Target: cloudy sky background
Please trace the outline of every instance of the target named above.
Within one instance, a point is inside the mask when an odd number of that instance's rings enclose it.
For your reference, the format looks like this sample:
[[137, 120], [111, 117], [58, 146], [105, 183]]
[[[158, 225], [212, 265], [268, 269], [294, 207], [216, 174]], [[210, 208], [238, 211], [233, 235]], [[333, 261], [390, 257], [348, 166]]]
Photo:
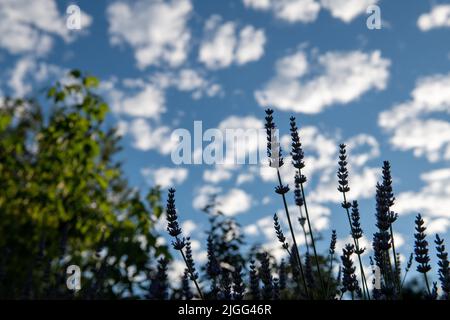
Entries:
[[[244, 0], [218, 1], [192, 0], [144, 1], [104, 1], [0, 0], [0, 96], [34, 95], [70, 68], [80, 68], [102, 79], [101, 91], [109, 102], [113, 111], [107, 125], [116, 125], [123, 135], [121, 160], [132, 185], [144, 191], [149, 187], [159, 183], [165, 192], [170, 185], [177, 188], [177, 205], [185, 232], [191, 235], [196, 256], [202, 261], [206, 258], [204, 248], [207, 220], [200, 210], [210, 194], [217, 194], [221, 211], [237, 218], [249, 244], [261, 243], [279, 257], [283, 255], [272, 228], [272, 214], [282, 208], [282, 202], [274, 192], [277, 177], [272, 169], [254, 165], [228, 166], [194, 165], [174, 166], [170, 156], [174, 144], [170, 139], [171, 132], [178, 127], [192, 131], [195, 119], [203, 122], [203, 128], [263, 128], [264, 107], [270, 106], [275, 109], [275, 120], [281, 131], [282, 143], [288, 145], [289, 116], [296, 115], [306, 155], [307, 195], [313, 218], [313, 227], [326, 239], [319, 243], [320, 252], [325, 252], [332, 227], [337, 229], [340, 246], [348, 240], [349, 230], [337, 190], [336, 172], [338, 143], [348, 143], [350, 158], [350, 199], [360, 200], [363, 227], [370, 242], [374, 231], [374, 191], [383, 160], [391, 160], [397, 201], [394, 209], [401, 215], [394, 228], [397, 233], [396, 245], [405, 258], [412, 250], [413, 216], [420, 211], [427, 220], [430, 237], [438, 232], [450, 240], [450, 5], [448, 1], [416, 0]], [[74, 2], [82, 8], [82, 30], [76, 31], [66, 29], [66, 8]], [[368, 30], [366, 8], [372, 4], [380, 5], [383, 22], [382, 30]], [[282, 170], [283, 179], [292, 186], [292, 170], [286, 164]], [[249, 146], [251, 152], [257, 152], [258, 142]], [[293, 206], [293, 193], [287, 197]]]

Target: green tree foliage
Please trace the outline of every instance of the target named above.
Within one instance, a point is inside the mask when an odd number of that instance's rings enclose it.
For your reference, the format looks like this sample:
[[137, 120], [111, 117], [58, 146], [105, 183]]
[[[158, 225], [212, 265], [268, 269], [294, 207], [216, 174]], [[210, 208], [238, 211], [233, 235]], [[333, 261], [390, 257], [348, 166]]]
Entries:
[[66, 267], [73, 264], [78, 265], [82, 270], [81, 290], [75, 294], [79, 298], [92, 298], [136, 297], [148, 288], [148, 283], [136, 281], [149, 275], [156, 256], [168, 254], [166, 247], [157, 245], [154, 224], [162, 213], [159, 189], [152, 189], [144, 202], [137, 192], [130, 188], [123, 176], [120, 163], [114, 160], [114, 154], [119, 151], [118, 142], [119, 138], [114, 129], [106, 130], [104, 121], [109, 106], [94, 92], [99, 83], [95, 77], [83, 75], [80, 71], [72, 71], [65, 79], [49, 89], [43, 106], [35, 99], [6, 99], [0, 106], [0, 298], [66, 298], [73, 294], [66, 287]]

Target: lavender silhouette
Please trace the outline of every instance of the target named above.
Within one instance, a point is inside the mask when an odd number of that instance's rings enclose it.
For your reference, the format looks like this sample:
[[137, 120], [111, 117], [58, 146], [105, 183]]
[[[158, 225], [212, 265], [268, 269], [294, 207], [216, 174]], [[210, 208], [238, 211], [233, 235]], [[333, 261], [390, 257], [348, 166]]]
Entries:
[[[360, 242], [363, 236], [360, 211], [357, 199], [348, 202], [348, 194], [350, 188], [346, 146], [342, 143], [339, 147], [339, 157], [337, 165], [338, 189], [343, 198], [341, 205], [345, 211], [349, 225], [353, 244], [346, 244], [342, 251], [339, 264], [335, 256], [337, 237], [336, 230], [332, 231], [327, 258], [318, 254], [316, 246], [317, 239], [314, 235], [304, 187], [307, 179], [302, 170], [305, 166], [303, 149], [294, 116], [290, 118], [290, 131], [292, 143], [292, 165], [295, 169], [294, 202], [299, 209], [297, 219], [305, 240], [306, 253], [302, 256], [297, 241], [293, 223], [293, 213], [289, 211], [286, 195], [291, 189], [282, 182], [280, 169], [285, 163], [277, 136], [274, 132], [276, 128], [273, 116], [273, 110], [267, 109], [265, 113], [267, 140], [267, 155], [269, 159], [269, 165], [277, 171], [278, 184], [275, 189], [275, 193], [281, 196], [292, 243], [286, 237], [277, 214], [273, 214], [274, 241], [278, 241], [286, 253], [288, 263], [283, 259], [278, 265], [269, 252], [254, 250], [245, 267], [234, 266], [232, 271], [220, 267], [221, 262], [214, 250], [211, 236], [208, 237], [208, 261], [205, 269], [207, 275], [206, 280], [210, 285], [210, 292], [205, 296], [214, 299], [254, 300], [265, 299], [342, 299], [346, 296], [353, 300], [360, 299], [402, 299], [406, 277], [412, 266], [414, 257], [417, 264], [417, 270], [423, 277], [427, 293], [422, 298], [433, 299], [449, 299], [450, 277], [448, 255], [445, 249], [444, 240], [437, 236], [435, 240], [438, 260], [438, 276], [440, 283], [440, 291], [435, 283], [429, 283], [428, 274], [431, 269], [423, 219], [418, 215], [416, 219], [414, 252], [407, 261], [402, 275], [399, 255], [395, 248], [393, 224], [397, 219], [397, 214], [391, 210], [395, 200], [392, 185], [391, 167], [388, 161], [383, 162], [382, 171], [382, 181], [376, 187], [376, 208], [375, 215], [377, 231], [374, 233], [372, 246], [373, 254], [369, 257], [373, 269], [378, 266], [381, 274], [381, 289], [376, 288], [374, 279], [370, 289], [361, 256], [367, 248], [362, 248]], [[181, 230], [178, 225], [176, 213], [172, 207], [174, 203], [174, 192], [171, 188], [168, 197], [167, 215], [169, 234], [175, 237], [174, 247], [181, 252], [186, 251], [186, 269], [183, 285], [186, 286], [187, 273], [192, 281], [199, 279], [190, 253], [188, 238], [180, 238]], [[358, 281], [356, 271], [359, 267], [361, 281]], [[203, 298], [198, 289], [198, 298]], [[353, 265], [355, 259], [358, 266]]]
[[[190, 235], [185, 235], [180, 227], [183, 214], [178, 213], [175, 203], [175, 189], [169, 188], [164, 212], [167, 222], [167, 231], [172, 240], [171, 245], [175, 252], [179, 253], [184, 264], [182, 274], [178, 275], [178, 284], [169, 274], [173, 257], [163, 256], [157, 261], [150, 261], [147, 275], [140, 285], [144, 288], [142, 298], [162, 300], [166, 299], [245, 300], [314, 299], [389, 300], [406, 299], [409, 293], [405, 277], [416, 269], [425, 290], [414, 294], [423, 299], [450, 300], [450, 277], [449, 260], [444, 240], [437, 234], [434, 241], [437, 261], [437, 267], [432, 269], [432, 264], [424, 219], [418, 214], [415, 221], [413, 252], [402, 267], [395, 245], [393, 227], [398, 215], [392, 209], [395, 201], [390, 162], [384, 161], [381, 171], [382, 181], [376, 185], [375, 204], [376, 231], [373, 235], [371, 252], [360, 246], [364, 234], [362, 222], [366, 216], [361, 214], [357, 199], [348, 200], [350, 185], [346, 145], [340, 144], [336, 167], [338, 180], [337, 190], [342, 196], [342, 206], [350, 227], [351, 243], [345, 245], [339, 257], [336, 249], [338, 236], [336, 231], [332, 230], [327, 252], [322, 254], [318, 252], [316, 244], [319, 238], [313, 227], [313, 215], [308, 207], [305, 186], [307, 179], [303, 171], [306, 165], [299, 131], [294, 117], [289, 118], [292, 163], [285, 163], [278, 139], [274, 133], [276, 129], [273, 110], [268, 109], [265, 114], [267, 138], [267, 153], [270, 165], [277, 173], [278, 183], [274, 191], [282, 200], [289, 232], [285, 234], [278, 214], [273, 214], [274, 240], [286, 253], [286, 257], [280, 261], [259, 247], [254, 245], [247, 254], [241, 251], [244, 243], [239, 235], [238, 224], [229, 219], [224, 219], [220, 212], [210, 217], [211, 228], [207, 233], [207, 256], [205, 265], [199, 264], [193, 251]], [[49, 258], [45, 233], [43, 232], [38, 242], [34, 263], [27, 272], [26, 280], [18, 291], [23, 298], [100, 299], [107, 285], [114, 281], [109, 261], [114, 257], [109, 256], [104, 233], [98, 242], [97, 252], [92, 252], [98, 259], [93, 269], [94, 275], [89, 287], [75, 295], [68, 294], [64, 289], [64, 278], [52, 272], [56, 262]], [[288, 200], [289, 186], [283, 183], [280, 172], [282, 165], [292, 165], [295, 170], [293, 196], [298, 212], [289, 211]], [[67, 261], [68, 243], [67, 239], [68, 227], [62, 224], [57, 264], [64, 265]], [[8, 276], [8, 265], [12, 255], [11, 250], [3, 246], [0, 257], [0, 285]], [[377, 288], [375, 278], [370, 284], [366, 275], [375, 272], [379, 268], [381, 286]], [[41, 291], [35, 292], [33, 282], [38, 277], [47, 284]], [[366, 270], [362, 262], [363, 253], [369, 255], [371, 270]], [[300, 232], [305, 241], [303, 254], [296, 240]], [[211, 212], [216, 203], [212, 203], [206, 211]], [[436, 270], [436, 278], [431, 274]], [[440, 282], [431, 282], [435, 278]]]

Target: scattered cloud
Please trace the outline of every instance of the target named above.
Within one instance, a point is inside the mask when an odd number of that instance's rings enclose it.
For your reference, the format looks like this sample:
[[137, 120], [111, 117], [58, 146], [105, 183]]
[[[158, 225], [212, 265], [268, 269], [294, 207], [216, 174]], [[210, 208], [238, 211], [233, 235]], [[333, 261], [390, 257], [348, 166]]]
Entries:
[[427, 226], [427, 230], [426, 232], [431, 235], [438, 234], [445, 234], [450, 228], [450, 220], [447, 216], [442, 218], [432, 219], [427, 218], [425, 222], [426, 228]]
[[[380, 171], [378, 168], [364, 168], [359, 170], [351, 170], [349, 179], [350, 193], [349, 191], [346, 198], [354, 200], [371, 198], [374, 194]], [[313, 201], [322, 203], [329, 202], [339, 203], [343, 201], [342, 196], [337, 190], [338, 183], [335, 171], [322, 175], [318, 186], [310, 193], [309, 198]]]
[[[224, 119], [218, 124], [217, 129], [212, 129], [213, 139], [207, 138], [206, 144], [203, 149], [194, 150], [193, 157], [195, 159], [202, 156], [204, 151], [209, 155], [209, 151], [215, 150], [212, 156], [215, 157], [216, 162], [214, 168], [205, 170], [202, 178], [207, 182], [215, 184], [231, 179], [237, 170], [243, 168], [245, 164], [257, 165], [260, 157], [259, 153], [263, 150], [265, 155], [265, 148], [266, 139], [264, 131], [264, 123], [258, 118], [251, 116], [246, 116], [240, 117], [233, 115]], [[237, 185], [253, 180], [257, 167], [249, 166], [247, 172], [240, 172], [236, 182]], [[223, 153], [219, 158], [218, 152]]]
[[223, 193], [221, 188], [209, 185], [204, 185], [197, 190], [193, 200], [193, 208], [200, 210], [210, 203], [211, 196], [216, 196], [217, 210], [228, 216], [233, 216], [247, 211], [251, 208], [253, 200], [251, 196], [242, 189], [234, 188], [230, 189], [225, 193]]
[[9, 69], [6, 73], [8, 78], [6, 82], [11, 92], [12, 96], [23, 97], [31, 93], [34, 87], [35, 88], [37, 84], [42, 84], [50, 80], [59, 79], [63, 78], [65, 74], [65, 70], [63, 68], [43, 62], [38, 62], [34, 57], [26, 56], [17, 60], [13, 68]]
[[204, 181], [211, 183], [216, 184], [223, 181], [228, 180], [232, 177], [232, 173], [228, 170], [222, 165], [217, 165], [214, 170], [205, 170], [203, 174], [203, 177]]
[[183, 183], [187, 179], [188, 175], [188, 170], [184, 168], [161, 167], [157, 169], [147, 168], [142, 169], [141, 172], [144, 177], [148, 179], [151, 185], [158, 185], [164, 188], [174, 187], [175, 185], [179, 185]]
[[358, 16], [365, 13], [368, 7], [379, 2], [379, 0], [321, 0], [322, 8], [329, 10], [332, 16], [339, 19], [347, 23], [351, 22], [354, 19]]
[[164, 91], [156, 86], [152, 84], [146, 84], [144, 88], [140, 92], [133, 96], [124, 98], [117, 107], [116, 105], [115, 110], [132, 116], [158, 119], [161, 113], [164, 113], [166, 109], [165, 104], [166, 100], [165, 99]]
[[[312, 201], [319, 204], [331, 202], [338, 203], [342, 201], [341, 195], [337, 191], [337, 181], [336, 170], [338, 155], [338, 146], [343, 140], [347, 144], [348, 160], [348, 167], [350, 172], [349, 181], [351, 190], [348, 195], [350, 199], [367, 198], [373, 196], [380, 169], [369, 166], [369, 161], [377, 158], [380, 154], [379, 144], [375, 138], [367, 134], [360, 134], [344, 140], [338, 135], [326, 135], [319, 128], [311, 126], [301, 127], [299, 132], [305, 154], [305, 167], [302, 171], [308, 178], [310, 189], [308, 197]], [[283, 183], [293, 186], [294, 182], [295, 169], [290, 165], [285, 165], [280, 168], [280, 173], [282, 177]], [[267, 166], [261, 166], [259, 173], [262, 180], [276, 182], [277, 180], [276, 170]], [[289, 150], [290, 136], [286, 135], [281, 138], [282, 149]], [[289, 156], [285, 158], [285, 163], [290, 163], [291, 160]]]
[[243, 65], [249, 62], [256, 61], [262, 57], [264, 53], [264, 46], [266, 42], [266, 37], [263, 29], [257, 29], [252, 26], [248, 25], [241, 29], [239, 36], [239, 42], [236, 49], [236, 63], [239, 65]]
[[254, 174], [251, 172], [244, 172], [239, 174], [236, 180], [236, 185], [241, 185], [245, 183], [251, 182], [254, 180], [255, 174]]
[[197, 228], [197, 224], [192, 220], [187, 220], [183, 222], [181, 227], [182, 227], [183, 232], [188, 235], [192, 234]]
[[243, 229], [244, 234], [248, 236], [257, 236], [258, 234], [258, 229], [256, 225], [252, 224], [245, 226]]
[[419, 79], [414, 89], [411, 94], [411, 99], [403, 103], [393, 106], [390, 110], [384, 111], [379, 115], [378, 123], [385, 131], [391, 135], [390, 142], [395, 148], [403, 151], [412, 150], [416, 157], [420, 157], [425, 156], [429, 161], [433, 162], [450, 159], [450, 123], [444, 119], [430, 116], [438, 114], [449, 114], [450, 106], [450, 74], [445, 75], [435, 75]]
[[174, 88], [181, 92], [187, 92], [191, 93], [193, 99], [198, 99], [206, 97], [222, 96], [223, 92], [221, 86], [208, 79], [202, 72], [192, 69], [185, 68], [177, 71], [156, 72], [149, 77], [137, 78], [125, 78], [120, 81], [114, 77], [101, 83], [101, 90], [106, 94], [112, 105], [112, 109], [115, 113], [127, 115], [133, 117], [140, 117], [157, 120], [160, 118], [160, 115], [166, 112], [166, 90]]
[[255, 10], [272, 12], [276, 18], [291, 23], [312, 23], [317, 19], [321, 9], [328, 10], [334, 18], [336, 18], [348, 23], [350, 22], [358, 16], [366, 12], [366, 10], [370, 5], [378, 3], [379, 0], [243, 0], [244, 5]]
[[203, 97], [209, 97], [222, 96], [223, 92], [222, 87], [218, 84], [206, 78], [203, 72], [193, 69], [184, 68], [176, 72], [168, 72], [158, 73], [152, 76], [152, 83], [158, 84], [160, 87], [167, 88], [173, 87], [182, 92], [192, 92], [192, 99], [199, 99]]
[[[55, 37], [59, 37], [68, 43], [73, 40], [76, 33], [71, 32], [66, 26], [66, 18], [65, 14], [61, 14], [58, 9], [57, 2], [53, 0], [30, 1], [24, 0], [0, 0], [0, 34], [2, 35], [0, 39], [0, 47], [12, 54], [16, 54], [31, 53], [41, 55], [48, 53], [52, 48]], [[92, 17], [81, 11], [81, 18], [82, 28], [85, 29], [92, 23]]]
[[431, 220], [432, 228], [437, 230], [446, 229], [450, 226], [448, 223], [439, 225], [436, 221], [442, 218], [448, 220], [450, 217], [450, 213], [449, 209], [450, 205], [450, 169], [439, 169], [422, 174], [421, 178], [425, 185], [418, 191], [409, 191], [400, 193], [397, 197], [394, 209], [401, 214], [406, 214], [411, 213], [416, 214], [419, 212]]
[[[169, 127], [165, 126], [161, 126], [151, 125], [146, 119], [140, 118], [136, 118], [129, 123], [126, 130], [131, 136], [133, 140], [133, 147], [142, 151], [155, 150], [164, 155], [170, 154], [175, 147], [177, 146], [178, 142], [176, 139], [172, 139], [171, 135], [172, 131]], [[163, 141], [166, 143], [159, 143]]]
[[[354, 244], [354, 242], [349, 229], [349, 235], [344, 238], [341, 238], [337, 239], [336, 244], [336, 251], [338, 254], [342, 254], [342, 249], [345, 248], [346, 243], [347, 244]], [[366, 254], [371, 251], [372, 244], [371, 246], [371, 242], [364, 234], [363, 237], [359, 240], [361, 249], [362, 248], [366, 248], [366, 251], [363, 253]]]
[[238, 25], [233, 21], [223, 22], [221, 17], [215, 14], [209, 18], [205, 24], [205, 36], [199, 48], [199, 61], [203, 63], [208, 69], [219, 69], [228, 67], [232, 64], [243, 65], [250, 62], [259, 60], [264, 55], [264, 46], [266, 42], [265, 32], [250, 25], [245, 26], [237, 33]]
[[[142, 151], [155, 150], [164, 155], [170, 154], [179, 142], [171, 137], [172, 129], [168, 126], [160, 124], [160, 118], [162, 114], [166, 112], [166, 91], [171, 88], [184, 92], [190, 92], [193, 99], [199, 99], [203, 97], [211, 97], [223, 94], [220, 86], [207, 79], [198, 71], [191, 69], [182, 69], [175, 72], [170, 71], [157, 73], [148, 78], [126, 78], [119, 81], [117, 78], [113, 77], [101, 83], [100, 90], [107, 98], [114, 113], [118, 115], [125, 115], [132, 118], [131, 122], [123, 119], [119, 121], [119, 133], [122, 137], [129, 133], [133, 140], [132, 146]], [[167, 142], [161, 145], [160, 141]]]
[[[267, 216], [257, 220], [253, 223], [247, 225], [243, 228], [244, 232], [247, 236], [255, 237], [262, 236], [265, 241], [262, 246], [265, 250], [269, 250], [275, 256], [278, 261], [282, 258], [286, 256], [286, 251], [282, 248], [280, 243], [273, 240], [276, 236], [273, 224], [273, 216]], [[309, 204], [312, 227], [314, 231], [321, 231], [326, 230], [329, 226], [329, 218], [331, 211], [326, 207], [312, 203]], [[290, 231], [284, 208], [276, 211], [284, 233], [288, 239], [291, 239]], [[298, 246], [305, 245], [305, 240], [304, 235], [299, 226], [297, 220], [292, 222], [298, 226], [294, 228], [294, 232]], [[298, 211], [298, 207], [294, 206], [289, 206], [288, 209], [291, 214], [297, 215]]]
[[[257, 166], [261, 150], [265, 153], [266, 143], [266, 138], [264, 130], [264, 123], [258, 118], [251, 116], [246, 116], [240, 117], [233, 115], [224, 119], [218, 124], [217, 133], [222, 135], [222, 139], [217, 139], [217, 137], [212, 141], [207, 143], [208, 146], [216, 150], [222, 150], [223, 154], [223, 163], [216, 164], [213, 169], [208, 169], [204, 171], [203, 176], [204, 181], [215, 184], [231, 179], [236, 171], [244, 167], [243, 164], [251, 164], [245, 172], [240, 171], [235, 182], [237, 186], [253, 180], [257, 172]], [[238, 165], [237, 160], [240, 161]], [[197, 154], [201, 151], [200, 149]]]
[[[380, 154], [379, 145], [376, 139], [372, 136], [365, 134], [359, 134], [348, 139], [346, 143], [348, 156], [349, 182], [350, 190], [347, 195], [348, 199], [365, 199], [370, 198], [374, 195], [376, 184], [378, 180], [380, 172], [379, 168], [366, 166], [368, 161], [377, 158]], [[342, 201], [342, 195], [337, 191], [338, 179], [336, 173], [336, 168], [338, 156], [337, 150], [329, 164], [321, 169], [321, 174], [316, 188], [311, 193], [309, 197], [314, 201], [321, 203], [331, 202], [338, 203]]]
[[437, 5], [432, 8], [430, 12], [422, 14], [417, 20], [417, 24], [420, 30], [426, 32], [424, 31], [429, 31], [433, 29], [446, 27], [450, 27], [450, 5], [446, 5], [442, 4], [443, 5]]
[[187, 26], [187, 24], [192, 12], [192, 3], [188, 0], [176, 0], [164, 1], [160, 0], [150, 1], [139, 1], [129, 2], [117, 1], [111, 4], [107, 9], [107, 14], [109, 25], [110, 40], [113, 45], [119, 45], [128, 44], [133, 48], [135, 58], [140, 69], [144, 69], [148, 66], [166, 64], [172, 67], [180, 66], [186, 60], [188, 52], [191, 34]]
[[219, 195], [216, 200], [218, 204], [217, 210], [222, 212], [226, 215], [231, 216], [248, 211], [250, 209], [252, 202], [252, 197], [242, 189], [232, 188], [227, 193]]
[[270, 105], [281, 110], [313, 114], [319, 113], [331, 106], [337, 104], [347, 104], [356, 100], [366, 93], [371, 90], [385, 90], [388, 81], [390, 61], [382, 57], [380, 51], [374, 51], [370, 53], [365, 53], [361, 51], [339, 52], [329, 52], [319, 56], [313, 65], [315, 69], [320, 69], [320, 73], [314, 76], [306, 77], [310, 68], [306, 55], [302, 50], [277, 60], [275, 76], [259, 90], [255, 91], [255, 97], [258, 103], [262, 106]]
[[193, 199], [192, 204], [193, 208], [200, 210], [204, 209], [206, 206], [210, 204], [210, 201], [212, 197], [217, 195], [222, 190], [219, 187], [206, 184], [200, 187], [196, 190], [195, 190]]
[[257, 157], [260, 150], [265, 150], [266, 146], [266, 138], [264, 134], [264, 124], [262, 120], [253, 116], [237, 116], [233, 115], [224, 119], [219, 123], [218, 128], [222, 133], [226, 142], [226, 147], [224, 156], [225, 160], [224, 159], [225, 164], [232, 164], [236, 163], [235, 159], [244, 159], [247, 157]]
[[283, 20], [289, 23], [294, 23], [298, 22], [307, 23], [313, 22], [316, 20], [320, 10], [320, 5], [318, 1], [314, 0], [243, 0], [245, 6], [256, 10], [265, 11], [270, 11], [274, 14], [276, 18]]

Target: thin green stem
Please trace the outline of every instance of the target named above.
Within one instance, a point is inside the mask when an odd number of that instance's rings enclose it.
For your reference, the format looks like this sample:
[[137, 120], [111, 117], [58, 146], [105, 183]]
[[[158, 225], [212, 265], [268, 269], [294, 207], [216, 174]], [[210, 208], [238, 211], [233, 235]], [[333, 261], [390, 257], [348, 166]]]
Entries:
[[390, 233], [392, 244], [393, 255], [394, 259], [395, 275], [395, 282], [397, 286], [397, 290], [399, 291], [400, 294], [400, 282], [399, 277], [400, 273], [398, 264], [397, 260], [397, 256], [395, 246], [393, 230], [392, 223], [390, 226]]
[[406, 279], [407, 275], [409, 271], [409, 270], [408, 268], [405, 272], [403, 279], [401, 283], [400, 291], [401, 290], [402, 290]]
[[189, 272], [198, 292], [201, 299], [204, 300], [204, 297], [196, 280], [193, 272], [191, 268], [189, 263], [188, 263], [184, 253], [182, 249], [180, 251], [184, 261], [187, 267]]
[[[300, 186], [303, 200], [305, 208], [305, 212], [307, 220], [309, 232], [313, 249], [315, 260], [316, 265], [319, 278], [321, 285], [322, 291], [325, 295], [325, 289], [323, 279], [321, 273], [319, 264], [318, 259], [313, 232], [311, 225], [309, 214], [307, 206], [307, 203], [305, 195], [303, 183], [300, 183]], [[301, 169], [298, 169], [298, 173], [300, 177], [302, 176], [301, 171]]]
[[[285, 249], [288, 254], [290, 258], [296, 260], [292, 254], [292, 252], [287, 248], [285, 248]], [[300, 279], [294, 275], [296, 281], [300, 282]], [[298, 271], [303, 272], [297, 267], [299, 266], [292, 266], [295, 267]], [[306, 290], [305, 294], [307, 298], [308, 296], [308, 292]], [[305, 285], [305, 289], [307, 290], [307, 288]], [[302, 281], [304, 284], [306, 283]]]
[[[306, 249], [308, 254], [310, 253], [308, 241], [306, 229], [303, 222], [303, 224], [302, 224], [301, 222], [301, 226], [304, 234]], [[298, 206], [299, 208], [300, 217], [302, 220], [302, 222], [304, 218], [305, 219], [303, 216], [302, 210], [300, 206]]]
[[[360, 254], [359, 242], [355, 237], [352, 223], [349, 210], [350, 209], [346, 208], [345, 207], [347, 215], [351, 231], [351, 234], [355, 245], [356, 251], [358, 258], [361, 274], [361, 276], [363, 291], [364, 299], [367, 295], [368, 300], [370, 300], [370, 292], [369, 292], [365, 274]], [[346, 193], [342, 192], [343, 196], [344, 204], [347, 204]]]
[[330, 286], [331, 281], [332, 277], [332, 270], [333, 264], [334, 254], [330, 254], [329, 272], [329, 275], [327, 283], [326, 294], [326, 298], [328, 298]]
[[[306, 295], [309, 296], [306, 282], [304, 274], [301, 260], [299, 250], [297, 244], [295, 235], [291, 221], [289, 212], [285, 196], [286, 195], [282, 194], [282, 197], [286, 215], [292, 238], [293, 238], [293, 242], [295, 249], [295, 255], [297, 259], [297, 261], [301, 274], [303, 282]], [[283, 186], [281, 178], [278, 167], [277, 169], [277, 174], [280, 187], [282, 187]]]
[[422, 273], [424, 274], [425, 281], [427, 290], [429, 295], [431, 296], [431, 292], [428, 279], [426, 272]]

